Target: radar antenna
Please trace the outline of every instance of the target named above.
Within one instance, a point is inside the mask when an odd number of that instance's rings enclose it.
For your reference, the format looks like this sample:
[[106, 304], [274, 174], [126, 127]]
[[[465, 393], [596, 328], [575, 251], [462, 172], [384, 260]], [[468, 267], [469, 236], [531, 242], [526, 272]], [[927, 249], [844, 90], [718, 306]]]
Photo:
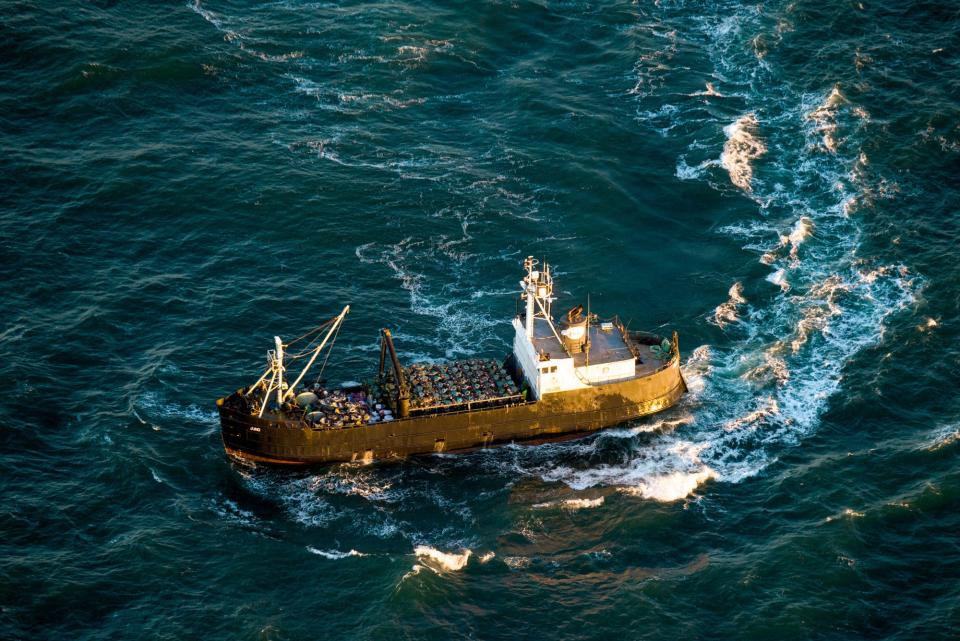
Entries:
[[524, 262], [524, 267], [527, 273], [520, 283], [522, 290], [522, 296], [526, 303], [525, 332], [528, 340], [533, 341], [535, 318], [544, 318], [558, 341], [562, 341], [552, 321], [551, 306], [556, 299], [553, 295], [553, 281], [549, 264], [545, 263], [542, 270], [538, 270], [539, 261], [528, 255]]

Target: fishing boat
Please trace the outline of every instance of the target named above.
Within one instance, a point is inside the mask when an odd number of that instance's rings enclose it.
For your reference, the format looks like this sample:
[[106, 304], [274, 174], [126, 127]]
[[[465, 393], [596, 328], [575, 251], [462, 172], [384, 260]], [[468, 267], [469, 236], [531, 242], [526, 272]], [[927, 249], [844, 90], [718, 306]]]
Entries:
[[[365, 382], [351, 381], [330, 387], [322, 378], [323, 366], [311, 384], [303, 383], [325, 349], [324, 366], [350, 308], [296, 340], [286, 343], [274, 336], [274, 349], [267, 352], [267, 368], [257, 381], [217, 401], [224, 447], [230, 457], [246, 461], [286, 465], [304, 465], [352, 461], [394, 460], [417, 454], [466, 451], [509, 443], [534, 443], [578, 437], [670, 408], [688, 391], [681, 372], [677, 332], [668, 338], [652, 333], [628, 330], [616, 317], [605, 320], [578, 304], [557, 321], [553, 318], [554, 281], [548, 264], [526, 257], [517, 314], [512, 320], [513, 348], [503, 361], [476, 358], [443, 363], [401, 364], [389, 329], [381, 329], [379, 370]], [[302, 359], [306, 362], [293, 382], [287, 383], [287, 365]]]

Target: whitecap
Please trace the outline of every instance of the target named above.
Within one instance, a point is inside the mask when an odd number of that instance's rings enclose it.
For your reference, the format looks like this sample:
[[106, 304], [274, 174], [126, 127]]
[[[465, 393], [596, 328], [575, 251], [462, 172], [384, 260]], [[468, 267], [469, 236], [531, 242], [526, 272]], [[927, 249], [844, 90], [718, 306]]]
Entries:
[[806, 118], [815, 124], [814, 131], [821, 136], [824, 148], [832, 153], [836, 153], [839, 143], [837, 136], [838, 125], [837, 120], [837, 114], [840, 106], [848, 102], [845, 96], [841, 93], [839, 85], [835, 85], [829, 94], [820, 105], [807, 114]]
[[414, 554], [419, 560], [421, 565], [437, 573], [448, 572], [454, 572], [462, 570], [466, 565], [473, 552], [469, 549], [464, 549], [461, 553], [448, 552], [444, 552], [430, 546], [424, 545], [419, 545], [414, 548]]
[[558, 501], [553, 501], [535, 504], [531, 506], [538, 509], [553, 508], [559, 507], [566, 510], [576, 510], [599, 507], [604, 504], [605, 497], [601, 496], [591, 499], [583, 498], [565, 499]]
[[706, 82], [705, 89], [700, 91], [694, 92], [687, 95], [694, 96], [700, 96], [721, 97], [724, 95], [718, 91], [712, 82]]
[[930, 451], [936, 451], [950, 446], [960, 440], [960, 426], [956, 425], [948, 425], [937, 430], [933, 437], [924, 448]]
[[528, 568], [531, 564], [531, 560], [529, 557], [516, 555], [506, 556], [503, 560], [505, 565], [512, 569], [523, 569]]
[[778, 286], [784, 292], [788, 292], [791, 286], [787, 279], [785, 268], [781, 268], [776, 270], [767, 276], [766, 280], [771, 283]]
[[758, 122], [755, 114], [749, 113], [742, 116], [732, 124], [724, 128], [727, 139], [724, 145], [720, 163], [728, 172], [732, 183], [746, 192], [752, 191], [753, 168], [752, 163], [766, 153], [767, 149], [758, 134]]
[[585, 469], [575, 469], [565, 466], [548, 467], [539, 471], [544, 481], [561, 481], [577, 491], [596, 486], [612, 486], [625, 493], [665, 502], [671, 502], [687, 496], [708, 479], [717, 478], [717, 473], [701, 461], [700, 453], [708, 443], [695, 444], [672, 435], [661, 443], [661, 447], [646, 451], [639, 457], [624, 463], [593, 466]]
[[743, 286], [741, 282], [736, 282], [728, 289], [728, 300], [715, 308], [713, 319], [714, 324], [722, 328], [726, 327], [729, 324], [739, 321], [738, 310], [739, 306], [747, 302], [743, 295]]
[[717, 478], [716, 472], [709, 468], [700, 471], [687, 473], [681, 472], [675, 472], [668, 474], [651, 477], [635, 486], [624, 487], [619, 490], [624, 493], [639, 496], [661, 502], [672, 502], [683, 499], [691, 495], [701, 485], [709, 480]]
[[857, 511], [850, 508], [846, 508], [838, 515], [832, 516], [828, 516], [825, 520], [825, 522], [831, 522], [837, 520], [841, 518], [863, 518], [865, 515], [865, 513], [861, 511]]
[[323, 550], [310, 546], [306, 546], [306, 549], [311, 553], [332, 560], [338, 560], [350, 557], [361, 557], [368, 556], [367, 554], [359, 552], [353, 548], [345, 552], [338, 550]]

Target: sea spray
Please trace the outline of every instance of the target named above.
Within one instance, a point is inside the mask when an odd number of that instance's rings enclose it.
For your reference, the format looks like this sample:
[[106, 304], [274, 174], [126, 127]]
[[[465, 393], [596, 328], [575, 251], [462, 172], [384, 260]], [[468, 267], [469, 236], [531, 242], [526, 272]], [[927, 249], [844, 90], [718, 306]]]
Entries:
[[749, 113], [740, 117], [736, 122], [723, 129], [727, 137], [720, 160], [721, 164], [728, 172], [732, 183], [744, 191], [752, 191], [753, 169], [752, 163], [766, 153], [767, 149], [758, 133], [758, 122], [755, 114]]
[[424, 545], [419, 545], [414, 548], [414, 554], [418, 559], [421, 565], [430, 569], [437, 573], [448, 572], [456, 572], [461, 570], [465, 567], [472, 553], [471, 549], [466, 549], [459, 553], [451, 552], [444, 552], [430, 546]]

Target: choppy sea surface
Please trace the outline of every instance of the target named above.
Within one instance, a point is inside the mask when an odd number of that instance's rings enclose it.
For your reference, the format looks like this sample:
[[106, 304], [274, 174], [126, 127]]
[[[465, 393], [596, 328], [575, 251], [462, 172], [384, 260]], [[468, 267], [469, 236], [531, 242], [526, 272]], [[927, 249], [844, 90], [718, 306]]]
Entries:
[[[960, 622], [960, 11], [954, 3], [869, 0], [404, 3], [199, 0], [187, 2], [4, 2], [0, 27], [0, 170], [0, 637], [8, 639], [956, 639]], [[632, 328], [679, 332], [690, 393], [675, 409], [574, 442], [294, 472], [236, 466], [223, 455], [213, 401], [257, 377], [274, 334], [294, 338], [351, 303], [352, 311], [325, 372], [334, 381], [374, 372], [380, 326], [391, 326], [404, 361], [501, 356], [508, 351], [521, 261], [531, 253], [555, 266], [562, 306], [590, 299], [595, 312], [620, 315]]]

